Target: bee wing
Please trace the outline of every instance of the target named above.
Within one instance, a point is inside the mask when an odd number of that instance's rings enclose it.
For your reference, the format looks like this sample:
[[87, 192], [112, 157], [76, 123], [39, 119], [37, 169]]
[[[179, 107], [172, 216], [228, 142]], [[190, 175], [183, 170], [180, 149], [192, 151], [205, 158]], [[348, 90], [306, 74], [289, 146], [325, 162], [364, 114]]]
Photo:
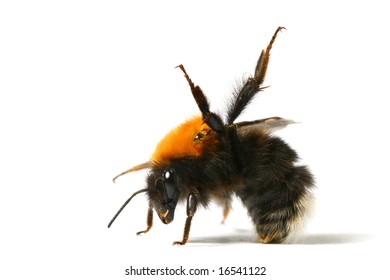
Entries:
[[279, 117], [272, 117], [268, 118], [251, 121], [247, 121], [241, 122], [235, 124], [238, 130], [246, 129], [250, 128], [251, 129], [253, 128], [260, 129], [268, 133], [272, 133], [278, 130], [282, 129], [291, 124], [296, 124], [297, 122]]

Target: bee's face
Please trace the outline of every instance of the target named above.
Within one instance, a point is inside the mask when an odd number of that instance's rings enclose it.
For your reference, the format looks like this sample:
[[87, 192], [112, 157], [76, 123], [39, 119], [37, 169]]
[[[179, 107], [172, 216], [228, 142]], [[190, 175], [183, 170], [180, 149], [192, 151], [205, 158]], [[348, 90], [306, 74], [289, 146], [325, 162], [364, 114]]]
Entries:
[[165, 170], [159, 171], [155, 170], [150, 172], [147, 179], [148, 185], [148, 193], [151, 204], [157, 213], [160, 219], [164, 224], [168, 224], [173, 221], [174, 217], [174, 213], [180, 194], [180, 189], [177, 187], [174, 172], [171, 170]]

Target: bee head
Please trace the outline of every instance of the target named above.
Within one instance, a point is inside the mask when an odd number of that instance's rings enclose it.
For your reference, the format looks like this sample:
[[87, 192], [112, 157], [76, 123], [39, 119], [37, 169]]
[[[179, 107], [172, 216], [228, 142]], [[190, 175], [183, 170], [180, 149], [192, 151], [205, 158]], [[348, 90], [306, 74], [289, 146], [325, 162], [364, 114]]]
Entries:
[[[173, 221], [175, 209], [180, 196], [180, 189], [176, 183], [176, 175], [172, 170], [168, 169], [162, 170], [152, 169], [147, 177], [147, 187], [136, 192], [126, 201], [114, 216], [108, 225], [109, 228], [122, 211], [132, 199], [135, 196], [141, 193], [145, 192], [149, 198], [149, 203], [157, 213], [160, 219], [164, 224], [168, 224]], [[133, 171], [153, 167], [151, 163], [147, 162], [136, 166], [120, 174], [114, 178], [114, 182], [119, 177]]]
[[175, 173], [171, 170], [167, 169], [162, 171], [156, 170], [151, 171], [148, 176], [147, 180], [148, 184], [148, 194], [150, 203], [157, 213], [160, 219], [164, 224], [168, 224], [172, 222], [174, 218], [174, 214], [176, 206], [180, 196], [180, 189], [176, 183], [176, 177]]

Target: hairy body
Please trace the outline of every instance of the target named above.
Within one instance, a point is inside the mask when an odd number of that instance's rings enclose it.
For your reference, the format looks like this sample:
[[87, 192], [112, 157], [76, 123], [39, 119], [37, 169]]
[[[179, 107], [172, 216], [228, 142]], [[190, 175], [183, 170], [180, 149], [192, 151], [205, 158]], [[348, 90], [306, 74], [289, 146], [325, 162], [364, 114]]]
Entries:
[[192, 82], [183, 65], [178, 66], [183, 72], [202, 115], [188, 120], [172, 130], [158, 144], [149, 161], [131, 168], [115, 177], [115, 179], [127, 173], [150, 167], [146, 180], [147, 187], [136, 192], [126, 201], [109, 223], [108, 228], [123, 209], [135, 195], [145, 192], [148, 198], [149, 206], [147, 214], [147, 228], [137, 234], [149, 232], [153, 223], [153, 212], [155, 211], [163, 223], [168, 224], [173, 221], [177, 202], [187, 200], [187, 215], [182, 240], [173, 243], [183, 245], [188, 241], [191, 222], [199, 205], [207, 206], [212, 199], [223, 206], [223, 221], [227, 216], [231, 207], [231, 202], [234, 195], [238, 196], [246, 207], [259, 236], [259, 241], [263, 243], [284, 242], [293, 229], [303, 218], [308, 210], [308, 204], [311, 199], [311, 190], [314, 184], [313, 176], [305, 166], [298, 165], [296, 152], [282, 140], [271, 133], [276, 130], [280, 129], [293, 122], [277, 117], [235, 123], [236, 119], [259, 91], [263, 90], [262, 84], [264, 80], [270, 56], [270, 51], [278, 33], [284, 28], [278, 27], [266, 49], [262, 51], [256, 65], [253, 77], [248, 77], [234, 93], [226, 110], [225, 123], [222, 117], [210, 111], [210, 105], [202, 90]]

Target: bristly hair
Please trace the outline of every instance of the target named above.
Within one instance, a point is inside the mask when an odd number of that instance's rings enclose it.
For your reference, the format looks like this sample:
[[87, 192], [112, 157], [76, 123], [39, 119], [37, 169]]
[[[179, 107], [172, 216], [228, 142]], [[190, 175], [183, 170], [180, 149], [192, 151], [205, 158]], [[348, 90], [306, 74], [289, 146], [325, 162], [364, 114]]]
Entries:
[[227, 115], [227, 123], [232, 124], [235, 120], [249, 104], [253, 98], [255, 94], [259, 91], [258, 86], [256, 82], [253, 78], [249, 77], [246, 82], [242, 82], [242, 85], [238, 87], [234, 90], [233, 95], [228, 104]]
[[[241, 77], [236, 79], [235, 83], [232, 88], [230, 95], [226, 100], [225, 113], [226, 118], [225, 120], [227, 124], [232, 124], [252, 101], [254, 97], [258, 90], [253, 88], [246, 85], [250, 79], [254, 79], [252, 77], [249, 73]], [[247, 92], [244, 95], [243, 91]], [[250, 92], [252, 94], [247, 94]]]

